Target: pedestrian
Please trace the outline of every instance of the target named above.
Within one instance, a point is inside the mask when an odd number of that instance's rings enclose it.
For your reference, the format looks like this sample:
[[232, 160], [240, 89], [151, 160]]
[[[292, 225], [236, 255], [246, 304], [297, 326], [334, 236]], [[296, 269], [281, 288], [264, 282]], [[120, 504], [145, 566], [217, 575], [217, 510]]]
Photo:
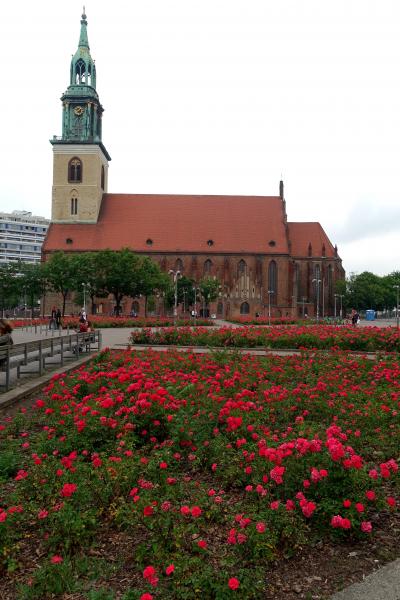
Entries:
[[357, 325], [360, 319], [360, 317], [359, 313], [355, 310], [353, 309], [351, 317], [352, 324], [355, 326]]
[[62, 321], [62, 316], [60, 308], [57, 308], [56, 315], [56, 325], [57, 329], [61, 329], [62, 325], [61, 319]]
[[[13, 344], [12, 334], [12, 328], [10, 324], [4, 319], [0, 319], [0, 346], [4, 346]], [[8, 360], [5, 355], [4, 358], [0, 358], [0, 365], [4, 364]]]
[[57, 311], [55, 306], [53, 306], [51, 310], [49, 322], [49, 329], [55, 329], [56, 327], [56, 323]]
[[83, 306], [79, 314], [79, 322], [83, 323], [86, 322], [87, 318], [86, 310]]

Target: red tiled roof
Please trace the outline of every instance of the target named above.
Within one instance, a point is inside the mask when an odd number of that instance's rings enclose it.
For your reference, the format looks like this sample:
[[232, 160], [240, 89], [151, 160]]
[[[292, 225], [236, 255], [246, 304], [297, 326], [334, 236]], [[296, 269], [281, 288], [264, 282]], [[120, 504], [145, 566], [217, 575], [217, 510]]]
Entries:
[[[51, 224], [43, 248], [45, 252], [57, 250], [91, 251], [108, 248], [116, 250], [126, 246], [137, 252], [166, 252], [243, 253], [288, 253], [282, 202], [281, 197], [239, 196], [146, 195], [115, 194], [104, 194], [98, 224]], [[272, 240], [276, 243], [272, 248], [268, 243]], [[214, 242], [211, 247], [207, 243], [210, 239]], [[73, 243], [65, 242], [69, 237]], [[146, 243], [150, 238], [152, 245]]]
[[304, 257], [308, 256], [308, 252], [309, 242], [312, 246], [312, 256], [316, 257], [320, 257], [323, 255], [322, 248], [325, 244], [325, 256], [331, 258], [335, 256], [334, 248], [321, 225], [317, 222], [288, 222], [289, 232], [289, 238], [291, 242], [291, 255], [294, 257]]

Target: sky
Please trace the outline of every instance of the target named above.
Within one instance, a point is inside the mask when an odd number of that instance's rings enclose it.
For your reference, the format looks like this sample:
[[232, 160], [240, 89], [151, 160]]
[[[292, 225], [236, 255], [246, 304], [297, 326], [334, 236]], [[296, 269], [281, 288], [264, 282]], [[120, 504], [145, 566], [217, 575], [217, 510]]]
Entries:
[[[396, 0], [205, 0], [87, 0], [86, 7], [90, 48], [97, 67], [97, 90], [105, 111], [103, 117], [103, 142], [111, 156], [108, 191], [115, 193], [177, 193], [199, 194], [278, 195], [280, 178], [284, 179], [288, 221], [319, 221], [338, 250], [347, 273], [369, 271], [382, 275], [400, 269], [400, 2]], [[70, 59], [78, 44], [82, 3], [72, 0], [2, 2], [0, 12], [1, 92], [0, 211], [23, 209], [49, 218], [51, 210], [52, 156], [50, 137], [61, 134], [61, 96], [69, 84]]]

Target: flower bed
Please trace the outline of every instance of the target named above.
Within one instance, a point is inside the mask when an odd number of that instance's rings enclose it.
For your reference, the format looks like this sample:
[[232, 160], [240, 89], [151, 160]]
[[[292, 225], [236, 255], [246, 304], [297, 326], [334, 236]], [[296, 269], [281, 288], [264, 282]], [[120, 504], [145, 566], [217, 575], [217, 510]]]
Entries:
[[159, 331], [153, 331], [146, 329], [131, 333], [130, 340], [132, 344], [203, 346], [214, 347], [260, 348], [291, 348], [338, 349], [364, 351], [377, 351], [400, 352], [400, 331], [395, 328], [380, 328], [376, 327], [362, 328], [357, 328], [349, 326], [332, 326], [316, 325], [299, 327], [289, 326], [275, 326], [270, 328], [260, 327], [245, 327], [233, 328], [227, 327], [210, 330], [200, 328], [194, 331], [189, 328], [169, 328]]
[[[97, 328], [123, 328], [162, 327], [169, 327], [174, 326], [174, 318], [168, 318], [150, 317], [146, 318], [114, 317], [94, 315], [88, 315], [89, 321]], [[49, 318], [41, 319], [21, 319], [10, 321], [11, 325], [15, 328], [36, 325], [49, 325]], [[78, 323], [78, 316], [75, 317], [67, 316], [62, 319], [63, 328], [70, 327], [76, 327]], [[177, 327], [186, 326], [194, 327], [194, 320], [177, 318]], [[198, 318], [195, 325], [204, 327], [214, 325], [213, 321], [208, 319]]]
[[225, 319], [229, 322], [237, 324], [246, 325], [263, 325], [296, 324], [300, 324], [308, 321], [299, 318], [285, 317], [258, 317], [242, 316], [240, 317]]
[[[388, 357], [383, 361], [369, 361], [335, 353], [328, 356], [257, 357], [166, 352], [103, 352], [89, 364], [67, 376], [55, 376], [35, 401], [33, 413], [19, 414], [0, 423], [0, 563], [3, 570], [0, 586], [18, 579], [21, 586], [13, 597], [32, 599], [82, 591], [96, 584], [110, 588], [117, 581], [123, 600], [181, 599], [198, 597], [208, 599], [259, 599], [267, 597], [269, 563], [319, 539], [343, 540], [373, 535], [375, 523], [388, 511], [398, 511], [399, 385], [400, 363], [397, 357]], [[103, 560], [111, 543], [113, 560]]]

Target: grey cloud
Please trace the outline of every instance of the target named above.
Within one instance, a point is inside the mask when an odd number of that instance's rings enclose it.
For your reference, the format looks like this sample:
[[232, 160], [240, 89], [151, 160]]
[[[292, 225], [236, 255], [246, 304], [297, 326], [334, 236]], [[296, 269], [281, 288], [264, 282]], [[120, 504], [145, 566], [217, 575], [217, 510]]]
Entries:
[[385, 234], [389, 234], [399, 231], [399, 243], [400, 241], [400, 206], [365, 203], [356, 203], [351, 209], [342, 225], [335, 226], [335, 238], [339, 243], [343, 243], [356, 241]]

